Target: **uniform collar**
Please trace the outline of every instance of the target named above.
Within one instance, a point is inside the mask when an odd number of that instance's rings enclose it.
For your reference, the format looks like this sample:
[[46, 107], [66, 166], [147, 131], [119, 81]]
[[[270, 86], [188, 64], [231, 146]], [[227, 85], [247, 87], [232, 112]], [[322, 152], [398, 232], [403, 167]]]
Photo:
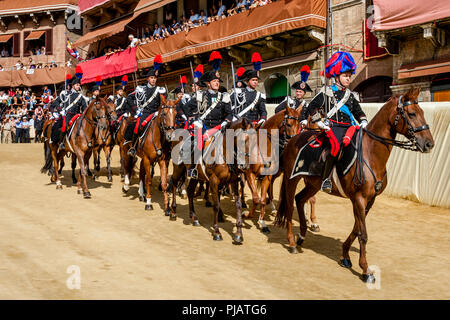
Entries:
[[247, 86], [246, 89], [247, 91], [252, 92], [257, 90], [251, 88]]
[[150, 85], [150, 83], [147, 83], [147, 87], [150, 88], [156, 88], [156, 84], [155, 86]]
[[334, 83], [330, 86], [333, 91], [345, 91], [346, 89], [346, 88], [342, 86], [337, 83]]
[[209, 89], [206, 91], [213, 95], [217, 94], [218, 90], [217, 93], [215, 90]]

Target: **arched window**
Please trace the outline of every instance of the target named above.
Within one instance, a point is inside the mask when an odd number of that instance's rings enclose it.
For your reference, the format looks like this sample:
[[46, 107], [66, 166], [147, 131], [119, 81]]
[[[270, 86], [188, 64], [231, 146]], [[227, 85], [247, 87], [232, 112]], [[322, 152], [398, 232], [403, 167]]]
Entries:
[[283, 74], [279, 73], [275, 73], [271, 75], [264, 81], [264, 85], [267, 99], [266, 100], [267, 103], [279, 103], [285, 98], [287, 94], [291, 94], [291, 90], [290, 86], [287, 82], [287, 78]]

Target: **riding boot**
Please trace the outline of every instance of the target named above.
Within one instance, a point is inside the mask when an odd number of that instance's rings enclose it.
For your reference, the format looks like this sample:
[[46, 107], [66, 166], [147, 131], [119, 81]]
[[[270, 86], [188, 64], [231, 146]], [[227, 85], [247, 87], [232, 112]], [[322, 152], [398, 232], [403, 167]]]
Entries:
[[328, 193], [331, 193], [332, 189], [332, 183], [330, 177], [333, 167], [335, 158], [332, 155], [328, 155], [325, 162], [323, 171], [322, 176], [322, 181], [321, 190]]
[[135, 147], [138, 136], [138, 134], [136, 134], [133, 132], [132, 142], [131, 143], [131, 147], [128, 152], [127, 154], [130, 156], [135, 157], [136, 155], [136, 149]]
[[62, 132], [61, 130], [60, 134], [59, 143], [60, 141], [59, 149], [61, 150], [65, 150], [65, 132]]
[[198, 179], [198, 173], [196, 167], [196, 162], [194, 153], [198, 145], [196, 136], [194, 139], [193, 147], [191, 150], [191, 163], [189, 166], [187, 173], [188, 177], [192, 178], [193, 179]]

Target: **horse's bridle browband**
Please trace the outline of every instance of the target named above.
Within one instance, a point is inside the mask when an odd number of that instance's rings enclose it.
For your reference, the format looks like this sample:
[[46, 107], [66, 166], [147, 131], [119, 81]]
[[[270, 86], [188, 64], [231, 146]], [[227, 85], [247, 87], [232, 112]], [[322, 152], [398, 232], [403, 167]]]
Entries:
[[416, 138], [415, 133], [430, 129], [428, 124], [418, 127], [414, 128], [406, 115], [404, 108], [410, 105], [414, 104], [418, 104], [418, 100], [402, 102], [402, 96], [400, 96], [398, 101], [397, 110], [397, 114], [394, 122], [394, 126], [397, 126], [401, 116], [408, 127], [408, 133], [406, 136], [409, 141], [408, 142], [385, 138], [379, 136], [371, 132], [365, 128], [364, 129], [368, 136], [387, 145], [397, 146], [403, 149], [415, 151], [419, 151]]

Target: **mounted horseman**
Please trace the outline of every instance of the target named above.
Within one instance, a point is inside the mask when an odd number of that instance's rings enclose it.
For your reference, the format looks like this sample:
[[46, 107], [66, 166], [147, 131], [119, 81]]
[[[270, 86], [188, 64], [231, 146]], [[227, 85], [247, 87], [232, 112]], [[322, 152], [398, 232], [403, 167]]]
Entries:
[[[350, 82], [351, 75], [355, 73], [356, 65], [352, 56], [347, 52], [335, 52], [325, 66], [325, 76], [331, 79], [331, 85], [322, 87], [320, 91], [312, 100], [302, 114], [301, 122], [305, 123], [310, 115], [311, 121], [326, 132], [326, 136], [331, 146], [331, 151], [326, 159], [322, 175], [322, 183], [321, 190], [331, 194], [332, 186], [330, 176], [335, 162], [341, 149], [341, 145], [348, 129], [358, 123], [364, 129], [368, 123], [367, 118], [360, 105], [356, 94], [348, 89]], [[322, 122], [320, 110], [326, 115], [326, 119]]]
[[[148, 82], [146, 85], [137, 87], [135, 91], [127, 97], [130, 106], [137, 106], [137, 119], [131, 138], [128, 134], [125, 138], [127, 140], [131, 139], [131, 147], [128, 152], [129, 155], [134, 157], [136, 154], [136, 142], [143, 127], [157, 115], [158, 109], [161, 104], [161, 95], [166, 95], [166, 89], [163, 87], [156, 86], [157, 79], [159, 75], [159, 70], [162, 64], [162, 58], [160, 54], [154, 57], [154, 66], [148, 70], [145, 76]], [[130, 134], [130, 130], [127, 129], [126, 133]]]

